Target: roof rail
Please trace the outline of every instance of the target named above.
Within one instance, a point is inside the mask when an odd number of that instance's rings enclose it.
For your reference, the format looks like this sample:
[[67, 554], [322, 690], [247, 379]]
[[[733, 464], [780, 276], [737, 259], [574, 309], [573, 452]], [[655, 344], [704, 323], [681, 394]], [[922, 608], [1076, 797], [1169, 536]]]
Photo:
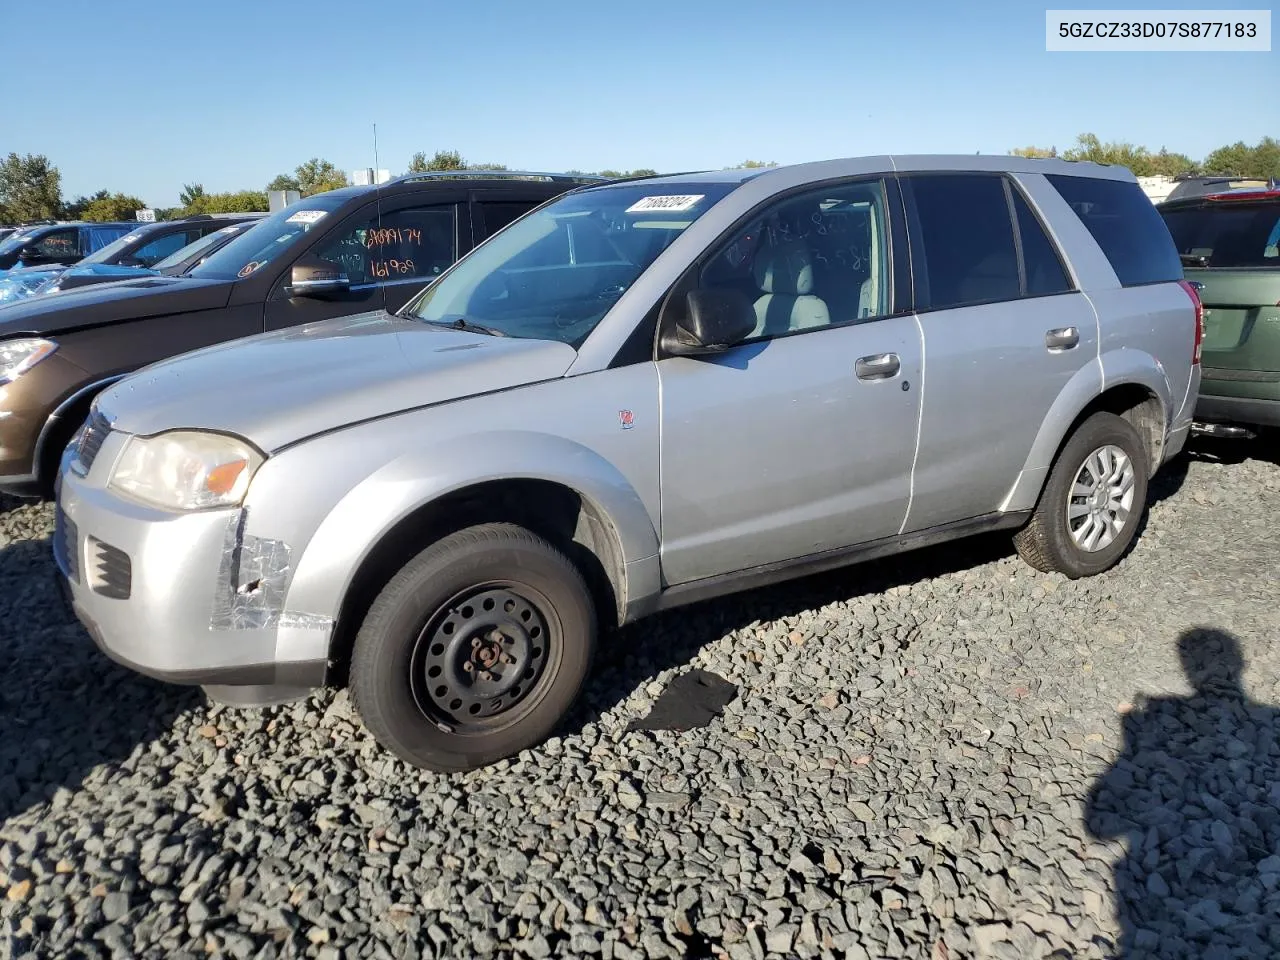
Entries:
[[422, 180], [455, 178], [466, 179], [532, 179], [583, 184], [610, 182], [610, 178], [584, 174], [580, 175], [542, 172], [474, 169], [466, 168], [455, 170], [408, 173], [391, 179], [378, 186]]

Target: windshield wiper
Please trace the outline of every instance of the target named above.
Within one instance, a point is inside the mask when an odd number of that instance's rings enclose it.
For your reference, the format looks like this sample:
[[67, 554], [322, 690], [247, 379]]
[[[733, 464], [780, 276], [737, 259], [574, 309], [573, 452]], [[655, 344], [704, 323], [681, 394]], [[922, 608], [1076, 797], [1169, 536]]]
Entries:
[[470, 321], [463, 317], [447, 321], [443, 320], [422, 321], [430, 324], [447, 328], [472, 332], [498, 337], [507, 337], [508, 334], [500, 330]]

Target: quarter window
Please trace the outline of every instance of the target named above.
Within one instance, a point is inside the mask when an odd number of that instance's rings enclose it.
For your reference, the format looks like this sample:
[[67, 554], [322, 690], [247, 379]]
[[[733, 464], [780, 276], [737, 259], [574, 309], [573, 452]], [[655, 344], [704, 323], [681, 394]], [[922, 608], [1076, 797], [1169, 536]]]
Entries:
[[889, 312], [888, 236], [884, 185], [878, 181], [829, 186], [780, 201], [737, 231], [703, 268], [698, 281], [699, 287], [738, 290], [752, 301], [758, 321], [749, 339], [761, 339], [814, 328], [874, 320]]
[[917, 308], [935, 310], [1019, 298], [1021, 289], [1017, 252], [1003, 178], [997, 175], [973, 174], [939, 174], [905, 177], [902, 182], [914, 226], [913, 248], [916, 252]]
[[1045, 175], [1047, 179], [1079, 217], [1107, 258], [1123, 287], [1184, 279], [1182, 265], [1170, 233], [1154, 205], [1135, 182], [1065, 175]]
[[343, 265], [352, 284], [391, 282], [435, 277], [449, 267], [457, 258], [455, 206], [446, 206], [398, 210], [367, 220], [321, 247], [315, 252], [320, 258]]

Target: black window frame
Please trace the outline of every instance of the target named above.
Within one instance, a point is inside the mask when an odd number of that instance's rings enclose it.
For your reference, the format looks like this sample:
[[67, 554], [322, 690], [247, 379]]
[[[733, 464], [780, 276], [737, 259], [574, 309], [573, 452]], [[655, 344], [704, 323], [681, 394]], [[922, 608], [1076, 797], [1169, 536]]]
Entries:
[[[1010, 173], [1004, 171], [986, 170], [931, 169], [906, 171], [896, 174], [903, 185], [901, 193], [907, 222], [910, 254], [912, 259], [912, 290], [916, 313], [921, 314], [1074, 294], [1079, 292], [1078, 281], [1062, 251], [1028, 194]], [[1018, 280], [1017, 296], [992, 298], [935, 306], [931, 303], [928, 270], [928, 258], [924, 246], [923, 229], [919, 219], [915, 196], [911, 186], [911, 181], [932, 177], [971, 177], [1000, 181], [1004, 198], [1004, 208], [1013, 241]], [[1032, 293], [1028, 292], [1027, 271], [1022, 233], [1014, 202], [1015, 194], [1021, 198], [1051, 249], [1067, 282], [1067, 289], [1051, 293]]]
[[620, 348], [610, 367], [640, 362], [639, 345], [648, 339], [652, 348], [645, 360], [659, 361], [681, 355], [669, 353], [662, 348], [662, 332], [674, 323], [674, 305], [696, 286], [703, 270], [735, 240], [742, 229], [773, 207], [805, 194], [863, 184], [880, 183], [884, 198], [886, 265], [888, 308], [887, 313], [871, 318], [855, 318], [826, 324], [822, 326], [784, 332], [752, 339], [743, 343], [759, 344], [801, 335], [870, 324], [912, 314], [913, 310], [910, 282], [910, 266], [904, 255], [906, 240], [905, 226], [897, 212], [903, 208], [898, 182], [890, 171], [814, 180], [770, 195], [735, 220], [701, 251], [662, 296]]
[[[1007, 200], [1011, 219], [1014, 226], [1015, 243], [1019, 261], [1021, 299], [1036, 299], [1080, 293], [1078, 280], [1044, 219], [1021, 184], [1012, 175], [1004, 174]], [[1030, 293], [1027, 288], [1027, 275], [1021, 224], [1014, 201], [1015, 196], [1021, 199], [1029, 215], [1038, 228], [1058, 264], [1067, 285], [1066, 289], [1050, 293]]]

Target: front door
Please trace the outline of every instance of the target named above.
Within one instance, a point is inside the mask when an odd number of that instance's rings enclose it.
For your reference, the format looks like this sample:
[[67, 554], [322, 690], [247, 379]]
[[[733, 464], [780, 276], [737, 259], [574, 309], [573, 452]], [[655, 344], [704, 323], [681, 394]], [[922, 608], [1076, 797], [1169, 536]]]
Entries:
[[838, 184], [778, 201], [731, 237], [698, 274], [698, 286], [740, 288], [752, 298], [758, 322], [754, 335], [719, 355], [659, 359], [661, 400], [662, 568], [667, 583], [676, 584], [807, 556], [898, 534], [907, 510], [922, 383], [920, 336], [914, 316], [893, 313], [888, 253], [890, 241], [885, 184], [876, 180]]
[[291, 270], [284, 270], [267, 301], [265, 315], [268, 330], [382, 309], [395, 311], [457, 259], [459, 246], [457, 204], [407, 203], [402, 200], [397, 205], [369, 203], [318, 239], [300, 258], [318, 258], [342, 265], [352, 284], [348, 292], [325, 298], [287, 296]]

